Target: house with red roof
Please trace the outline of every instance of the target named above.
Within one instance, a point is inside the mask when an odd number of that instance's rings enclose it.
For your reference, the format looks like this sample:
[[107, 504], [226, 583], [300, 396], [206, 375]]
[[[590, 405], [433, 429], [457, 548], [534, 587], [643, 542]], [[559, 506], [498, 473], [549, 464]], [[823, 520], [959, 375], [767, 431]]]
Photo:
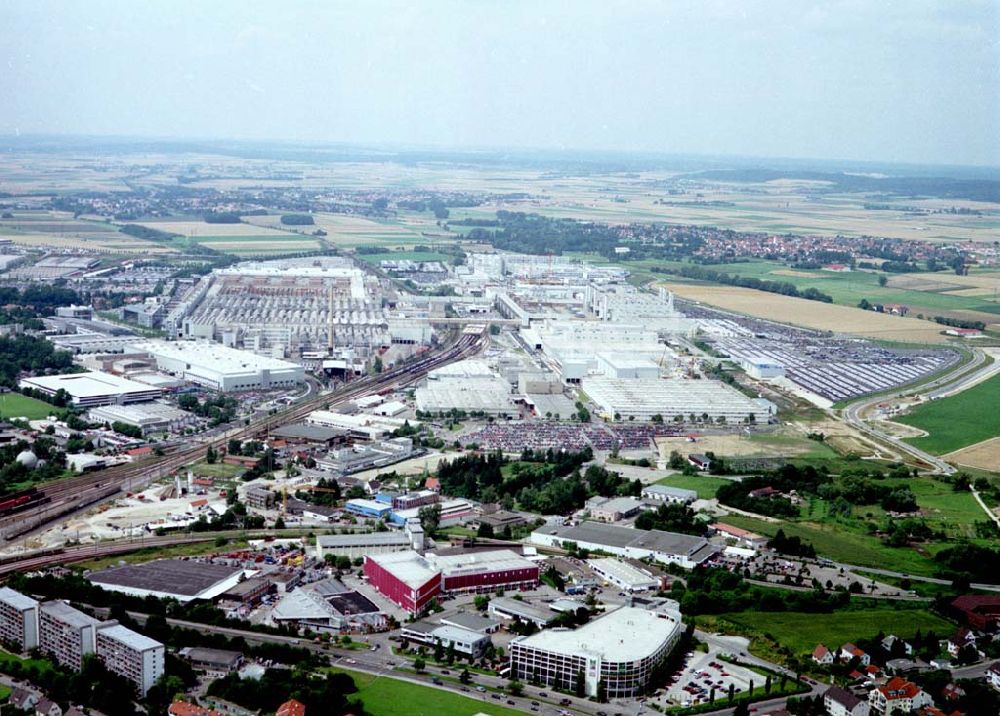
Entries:
[[294, 699], [290, 699], [279, 706], [276, 712], [276, 716], [305, 716], [306, 708], [304, 704]]
[[951, 606], [964, 620], [970, 628], [980, 631], [994, 631], [1000, 624], [1000, 595], [966, 595], [958, 597], [952, 601]]
[[888, 716], [895, 713], [908, 714], [914, 710], [934, 705], [931, 697], [918, 686], [902, 677], [894, 677], [883, 686], [873, 689], [869, 695], [869, 703], [872, 713]]
[[871, 661], [870, 656], [865, 652], [852, 643], [846, 643], [841, 647], [840, 654], [840, 658], [846, 661], [849, 661], [856, 658], [859, 660], [860, 665], [867, 667]]
[[835, 660], [833, 653], [823, 644], [818, 644], [812, 653], [811, 657], [814, 662], [821, 665], [831, 665]]

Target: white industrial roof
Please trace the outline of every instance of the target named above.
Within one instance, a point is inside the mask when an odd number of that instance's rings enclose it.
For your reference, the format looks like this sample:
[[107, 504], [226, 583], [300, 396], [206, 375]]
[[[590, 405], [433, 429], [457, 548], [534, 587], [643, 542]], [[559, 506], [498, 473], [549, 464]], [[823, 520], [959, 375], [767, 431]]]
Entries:
[[296, 620], [325, 619], [338, 615], [332, 607], [323, 597], [308, 588], [302, 588], [284, 595], [275, 606], [272, 612], [272, 618], [276, 620]]
[[145, 635], [139, 633], [120, 625], [115, 625], [99, 629], [99, 633], [104, 635], [117, 641], [136, 651], [144, 651], [163, 647], [163, 644]]
[[698, 493], [694, 490], [680, 488], [654, 484], [646, 486], [642, 488], [642, 493], [649, 493], [667, 495], [679, 497], [696, 499]]
[[674, 619], [661, 617], [649, 611], [633, 607], [621, 607], [574, 630], [552, 629], [514, 640], [526, 646], [563, 654], [590, 654], [599, 656], [604, 662], [632, 662], [651, 656], [681, 628], [680, 623]]
[[228, 347], [218, 343], [203, 341], [180, 341], [172, 342], [156, 340], [138, 344], [135, 348], [163, 358], [183, 361], [188, 364], [188, 370], [192, 372], [206, 371], [212, 374], [237, 374], [257, 372], [264, 369], [278, 371], [300, 368], [297, 364], [274, 358], [258, 355], [252, 352]]
[[503, 571], [535, 567], [534, 563], [517, 554], [511, 550], [492, 550], [494, 551], [472, 552], [450, 555], [439, 555], [431, 554], [427, 556], [428, 561], [447, 575], [452, 575], [458, 573], [476, 573], [490, 571]]
[[417, 588], [425, 584], [439, 574], [438, 570], [432, 568], [426, 559], [412, 550], [386, 554], [370, 555], [366, 558], [373, 561], [402, 582], [413, 588]]
[[607, 576], [617, 583], [633, 586], [656, 584], [657, 580], [650, 574], [627, 563], [613, 558], [588, 559], [589, 564], [598, 572]]
[[50, 376], [40, 376], [25, 378], [21, 382], [28, 385], [54, 391], [63, 389], [74, 398], [87, 398], [130, 393], [147, 393], [155, 389], [148, 385], [107, 373], [96, 371], [89, 372]]
[[497, 374], [490, 367], [486, 361], [475, 359], [466, 359], [447, 364], [428, 373], [428, 379], [432, 380], [444, 378], [480, 378], [493, 377]]

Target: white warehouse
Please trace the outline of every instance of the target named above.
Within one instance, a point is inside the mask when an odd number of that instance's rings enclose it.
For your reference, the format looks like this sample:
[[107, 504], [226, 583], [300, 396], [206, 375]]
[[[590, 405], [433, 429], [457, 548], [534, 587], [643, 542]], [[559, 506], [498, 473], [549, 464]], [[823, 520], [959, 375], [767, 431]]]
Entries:
[[721, 418], [730, 423], [742, 423], [752, 416], [756, 422], [765, 422], [774, 411], [774, 406], [764, 401], [757, 401], [718, 381], [707, 380], [653, 379], [620, 379], [603, 376], [587, 376], [581, 384], [585, 393], [592, 399], [605, 419], [628, 420], [630, 416], [636, 420], [647, 421], [658, 414], [668, 421], [679, 415], [687, 417], [692, 414], [700, 417], [706, 414], [710, 420], [717, 421]]
[[215, 343], [196, 341], [150, 341], [135, 346], [155, 358], [158, 368], [202, 386], [223, 392], [293, 387], [304, 381], [304, 370], [302, 366], [283, 360], [260, 356], [251, 352], [228, 347]]

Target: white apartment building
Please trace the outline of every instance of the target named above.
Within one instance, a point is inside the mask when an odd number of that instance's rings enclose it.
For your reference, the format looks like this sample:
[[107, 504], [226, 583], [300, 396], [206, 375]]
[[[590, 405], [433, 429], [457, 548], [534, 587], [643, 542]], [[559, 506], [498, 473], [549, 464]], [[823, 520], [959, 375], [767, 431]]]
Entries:
[[96, 634], [101, 622], [75, 609], [64, 601], [54, 600], [39, 604], [39, 646], [43, 652], [52, 656], [60, 665], [73, 670], [81, 670], [83, 656], [95, 652]]
[[135, 684], [140, 695], [144, 696], [153, 685], [164, 673], [165, 648], [163, 644], [118, 624], [115, 623], [102, 627], [97, 631], [96, 642], [96, 653], [110, 671], [125, 677]]
[[18, 643], [23, 651], [28, 651], [38, 646], [38, 602], [7, 587], [0, 587], [0, 640], [10, 643]]

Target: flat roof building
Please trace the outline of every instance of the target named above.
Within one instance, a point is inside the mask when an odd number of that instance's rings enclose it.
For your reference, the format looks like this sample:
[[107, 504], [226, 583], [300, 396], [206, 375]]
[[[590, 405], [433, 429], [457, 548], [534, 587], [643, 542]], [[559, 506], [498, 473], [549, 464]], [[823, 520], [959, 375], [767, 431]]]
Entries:
[[323, 560], [327, 555], [346, 556], [352, 559], [369, 555], [381, 554], [423, 548], [422, 530], [419, 548], [415, 545], [410, 535], [403, 531], [389, 531], [387, 532], [359, 532], [351, 534], [318, 535], [316, 539], [316, 556]]
[[452, 647], [456, 653], [474, 659], [480, 658], [486, 651], [492, 642], [487, 634], [451, 625], [422, 622], [416, 622], [411, 624], [404, 625], [401, 631], [402, 638], [432, 647], [439, 643], [444, 648]]
[[514, 638], [509, 645], [511, 676], [526, 682], [533, 681], [568, 690], [575, 690], [580, 673], [584, 675], [583, 693], [594, 698], [601, 687], [608, 699], [633, 697], [643, 692], [655, 670], [668, 656], [680, 637], [683, 626], [678, 618], [633, 607], [622, 607], [573, 630], [557, 629], [545, 630], [531, 636]]
[[208, 388], [222, 392], [228, 392], [292, 387], [304, 381], [304, 368], [300, 365], [275, 358], [261, 356], [251, 352], [228, 347], [221, 344], [202, 341], [148, 341], [135, 345], [135, 349], [145, 351], [155, 358], [158, 369], [162, 370]]
[[550, 525], [541, 526], [531, 534], [531, 542], [543, 546], [560, 547], [567, 542], [575, 543], [579, 547], [607, 552], [617, 556], [638, 559], [648, 557], [660, 562], [677, 564], [688, 569], [694, 568], [720, 551], [704, 538], [658, 530], [645, 530], [586, 521], [576, 526]]
[[7, 643], [17, 643], [22, 651], [26, 652], [38, 647], [38, 601], [5, 586], [0, 588], [0, 641]]
[[98, 656], [109, 670], [128, 679], [134, 683], [140, 695], [145, 696], [148, 691], [164, 673], [165, 648], [163, 644], [118, 624], [102, 626], [98, 629], [96, 637], [96, 651]]
[[89, 412], [89, 418], [92, 422], [113, 424], [118, 422], [141, 430], [143, 436], [158, 432], [179, 431], [198, 422], [193, 414], [163, 402], [153, 401], [139, 404], [121, 405], [109, 405], [92, 408]]
[[632, 417], [637, 420], [649, 421], [655, 414], [672, 421], [676, 416], [706, 416], [714, 422], [721, 418], [730, 423], [743, 423], [752, 415], [757, 422], [766, 423], [771, 413], [770, 409], [719, 381], [705, 379], [699, 380], [669, 379], [640, 379], [630, 380], [598, 376], [588, 376], [583, 379], [583, 389], [598, 407], [600, 414], [608, 420], [627, 420]]
[[52, 398], [63, 389], [70, 397], [74, 405], [80, 407], [91, 407], [105, 405], [120, 405], [150, 401], [160, 397], [161, 391], [157, 388], [108, 373], [94, 371], [61, 375], [23, 378], [18, 382], [21, 388], [32, 388]]
[[653, 484], [642, 487], [641, 496], [643, 499], [669, 503], [688, 504], [698, 499], [698, 493], [693, 490], [678, 488], [662, 485]]
[[104, 589], [142, 597], [147, 596], [176, 599], [182, 603], [198, 599], [211, 599], [231, 589], [243, 579], [243, 569], [225, 565], [202, 562], [194, 560], [162, 559], [141, 564], [117, 566], [91, 573], [87, 578], [91, 582]]
[[82, 667], [83, 656], [95, 652], [97, 630], [101, 622], [83, 613], [61, 600], [54, 600], [39, 604], [39, 646], [41, 651], [53, 657], [59, 665], [78, 672]]
[[660, 583], [651, 573], [614, 558], [588, 559], [588, 564], [593, 571], [612, 584], [626, 592], [637, 592], [658, 588]]
[[363, 569], [373, 587], [398, 606], [413, 615], [422, 613], [433, 598], [441, 593], [441, 581], [440, 572], [429, 564], [426, 559], [413, 551], [405, 551], [395, 553], [366, 556]]
[[537, 586], [539, 578], [539, 568], [537, 563], [530, 561], [508, 549], [464, 553], [444, 556], [433, 554], [427, 556], [427, 561], [441, 572], [442, 588], [447, 593], [493, 593], [499, 590], [529, 589]]
[[238, 670], [242, 664], [244, 659], [243, 654], [238, 651], [223, 650], [199, 647], [188, 647], [177, 652], [180, 656], [189, 662], [193, 669], [220, 676]]
[[633, 497], [624, 497], [608, 498], [598, 497], [588, 501], [589, 509], [591, 518], [603, 522], [616, 522], [636, 514], [641, 510], [643, 503]]
[[531, 603], [506, 597], [498, 597], [490, 600], [487, 608], [490, 615], [505, 621], [517, 619], [523, 622], [530, 622], [542, 629], [554, 620], [555, 615], [549, 610]]

